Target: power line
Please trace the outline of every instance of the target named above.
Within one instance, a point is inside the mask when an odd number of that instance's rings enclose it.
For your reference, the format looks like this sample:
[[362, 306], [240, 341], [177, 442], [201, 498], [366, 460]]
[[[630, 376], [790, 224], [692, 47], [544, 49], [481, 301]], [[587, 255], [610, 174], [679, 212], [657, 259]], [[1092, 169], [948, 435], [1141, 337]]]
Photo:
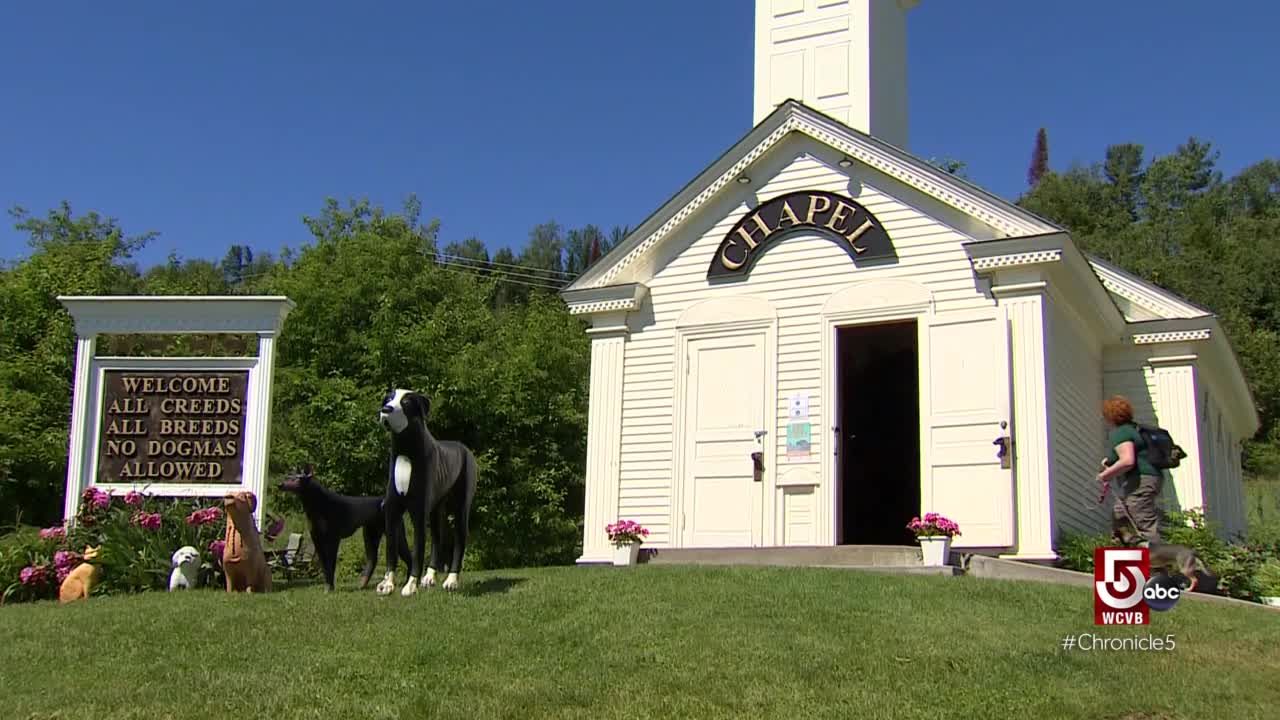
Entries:
[[576, 274], [565, 271], [537, 268], [519, 264], [498, 262], [493, 260], [488, 261], [443, 253], [437, 251], [430, 254], [436, 257], [446, 258], [450, 261], [457, 261], [473, 263], [478, 263], [487, 266], [493, 266], [517, 268], [526, 271], [542, 272], [560, 275], [568, 279], [576, 278]]
[[[481, 266], [470, 266], [463, 264], [442, 263], [436, 265], [437, 268], [453, 272], [465, 272], [473, 275], [477, 275], [484, 271], [499, 281], [530, 287], [552, 290], [562, 289], [569, 281], [558, 283], [549, 278], [545, 278], [501, 269], [492, 269]], [[272, 274], [275, 270], [269, 269], [265, 271], [242, 273], [237, 276], [237, 280], [247, 280]]]

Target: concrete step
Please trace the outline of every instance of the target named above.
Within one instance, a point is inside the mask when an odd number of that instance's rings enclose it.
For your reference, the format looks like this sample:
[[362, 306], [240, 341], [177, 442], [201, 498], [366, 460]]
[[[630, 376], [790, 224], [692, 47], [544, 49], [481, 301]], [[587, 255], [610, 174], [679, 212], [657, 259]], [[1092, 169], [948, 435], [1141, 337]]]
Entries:
[[[922, 567], [921, 552], [919, 546], [873, 545], [846, 545], [840, 546], [733, 547], [712, 548], [644, 549], [641, 561], [656, 564], [752, 565], [842, 567], [870, 568], [875, 567], [892, 567], [897, 568]], [[951, 561], [955, 563], [955, 552]]]
[[815, 565], [814, 567], [892, 574], [927, 575], [959, 576], [964, 574], [959, 567], [951, 565], [939, 566], [909, 565], [898, 566], [890, 565]]

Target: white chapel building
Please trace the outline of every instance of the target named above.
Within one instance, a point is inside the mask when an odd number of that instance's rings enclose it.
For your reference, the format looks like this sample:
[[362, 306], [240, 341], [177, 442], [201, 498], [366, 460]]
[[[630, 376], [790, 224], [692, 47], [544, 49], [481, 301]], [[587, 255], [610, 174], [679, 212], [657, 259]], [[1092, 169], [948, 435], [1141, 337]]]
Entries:
[[592, 343], [583, 563], [610, 561], [606, 524], [635, 519], [651, 531], [645, 546], [661, 549], [914, 543], [905, 526], [913, 516], [936, 510], [960, 523], [955, 549], [1036, 561], [1053, 560], [1063, 531], [1106, 531], [1111, 503], [1097, 504], [1099, 462], [1107, 452], [1101, 402], [1115, 392], [1130, 397], [1140, 421], [1159, 423], [1190, 453], [1165, 484], [1164, 499], [1183, 508], [1202, 507], [1229, 532], [1245, 526], [1240, 443], [1257, 432], [1259, 418], [1236, 356], [1213, 313], [1080, 252], [1066, 230], [914, 157], [907, 149], [906, 20], [914, 0], [756, 0], [754, 127], [561, 293], [571, 312], [587, 319]]

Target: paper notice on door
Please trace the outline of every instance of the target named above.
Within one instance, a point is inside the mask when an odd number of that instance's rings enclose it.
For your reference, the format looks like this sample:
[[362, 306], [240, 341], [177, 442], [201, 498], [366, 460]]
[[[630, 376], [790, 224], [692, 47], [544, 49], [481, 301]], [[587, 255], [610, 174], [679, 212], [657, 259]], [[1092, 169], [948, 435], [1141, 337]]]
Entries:
[[810, 423], [806, 421], [792, 421], [788, 423], [787, 440], [787, 459], [808, 458], [810, 454], [810, 446], [811, 432]]
[[789, 406], [790, 408], [790, 421], [807, 421], [809, 417], [809, 399], [807, 394], [801, 393], [795, 393], [790, 398]]

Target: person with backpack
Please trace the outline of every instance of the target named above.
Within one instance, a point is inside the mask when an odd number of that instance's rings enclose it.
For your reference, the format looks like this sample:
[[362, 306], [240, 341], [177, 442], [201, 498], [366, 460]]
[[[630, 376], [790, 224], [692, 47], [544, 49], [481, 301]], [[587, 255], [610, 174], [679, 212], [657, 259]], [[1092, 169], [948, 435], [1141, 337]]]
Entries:
[[[1161, 512], [1157, 504], [1164, 480], [1160, 465], [1176, 467], [1177, 459], [1170, 461], [1166, 456], [1165, 440], [1169, 435], [1161, 429], [1142, 426], [1134, 422], [1132, 405], [1125, 396], [1116, 395], [1103, 402], [1102, 415], [1111, 427], [1108, 436], [1109, 456], [1103, 460], [1103, 469], [1097, 476], [1104, 498], [1111, 479], [1118, 479], [1117, 495], [1113, 506], [1112, 529], [1113, 535], [1120, 543], [1127, 543], [1135, 532], [1142, 538], [1140, 545], [1147, 546], [1160, 542], [1160, 528]], [[1152, 455], [1157, 456], [1158, 463], [1152, 461]]]

